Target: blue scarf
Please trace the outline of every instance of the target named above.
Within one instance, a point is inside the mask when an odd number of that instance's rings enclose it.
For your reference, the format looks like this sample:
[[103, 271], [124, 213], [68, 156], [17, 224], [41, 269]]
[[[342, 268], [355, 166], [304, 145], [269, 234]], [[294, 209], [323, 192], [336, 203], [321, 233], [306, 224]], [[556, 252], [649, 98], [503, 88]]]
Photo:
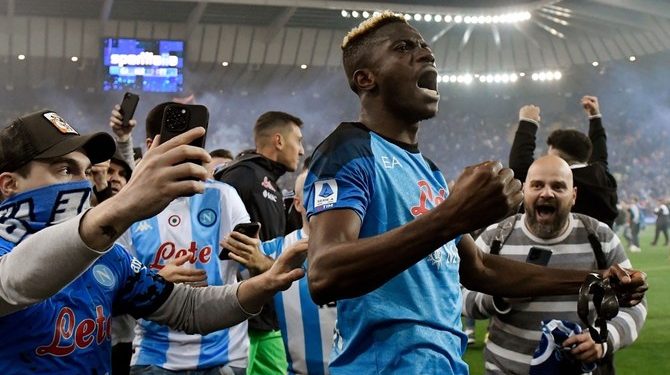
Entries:
[[18, 244], [29, 235], [39, 231], [46, 227], [62, 222], [77, 215], [90, 207], [91, 183], [87, 180], [54, 184], [26, 191], [13, 196], [4, 201], [0, 205], [0, 238], [13, 243]]
[[542, 336], [539, 344], [533, 355], [529, 375], [565, 375], [589, 373], [595, 370], [597, 366], [595, 363], [585, 364], [573, 358], [569, 351], [562, 347], [563, 341], [572, 336], [582, 333], [582, 328], [574, 322], [554, 319], [549, 321], [542, 321]]

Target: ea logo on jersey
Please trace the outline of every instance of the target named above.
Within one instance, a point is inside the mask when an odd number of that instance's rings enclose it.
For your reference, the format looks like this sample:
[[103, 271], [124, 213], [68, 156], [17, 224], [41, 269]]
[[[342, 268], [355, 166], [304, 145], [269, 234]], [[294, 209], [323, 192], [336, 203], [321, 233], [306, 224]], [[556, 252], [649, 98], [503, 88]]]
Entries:
[[100, 264], [93, 267], [92, 272], [94, 277], [98, 283], [107, 288], [111, 289], [115, 286], [116, 282], [116, 278], [110, 268], [104, 265]]
[[203, 225], [204, 226], [209, 227], [215, 224], [217, 217], [216, 213], [211, 209], [207, 208], [200, 211], [197, 216], [199, 223]]
[[331, 206], [337, 202], [338, 188], [336, 180], [332, 179], [320, 181], [315, 182], [314, 208], [324, 208], [327, 206]]

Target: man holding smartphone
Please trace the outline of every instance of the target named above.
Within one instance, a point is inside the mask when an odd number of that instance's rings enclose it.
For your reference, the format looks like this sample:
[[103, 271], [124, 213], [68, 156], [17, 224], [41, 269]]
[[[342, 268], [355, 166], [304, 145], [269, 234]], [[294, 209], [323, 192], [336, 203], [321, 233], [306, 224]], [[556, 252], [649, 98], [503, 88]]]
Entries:
[[[299, 118], [283, 112], [271, 111], [263, 114], [257, 119], [253, 132], [256, 151], [245, 155], [233, 162], [215, 175], [216, 179], [231, 185], [237, 190], [252, 220], [261, 223], [260, 239], [266, 241], [285, 234], [285, 210], [281, 190], [277, 184], [277, 180], [288, 171], [292, 172], [297, 170], [300, 158], [303, 154], [301, 127], [303, 123]], [[275, 309], [273, 303], [268, 303], [259, 316], [249, 320], [250, 349], [248, 375], [262, 375], [285, 374], [287, 362]]]
[[[248, 222], [249, 217], [242, 201], [234, 188], [224, 183], [209, 179], [204, 182], [205, 189], [202, 194], [179, 198], [170, 203], [164, 210], [155, 216], [135, 223], [130, 228], [129, 247], [146, 266], [155, 270], [169, 281], [197, 286], [212, 285], [231, 285], [237, 282], [238, 263], [230, 260], [219, 260], [219, 242], [236, 224]], [[139, 320], [135, 331], [136, 335], [133, 343], [134, 351], [131, 361], [131, 374], [177, 374], [182, 373], [197, 374], [218, 371], [223, 374], [243, 375], [246, 370], [249, 345], [246, 321], [231, 327], [204, 335], [190, 334], [173, 330], [146, 320]], [[153, 108], [146, 117], [146, 144], [148, 149], [164, 126], [164, 112], [172, 103], [162, 103]], [[184, 125], [179, 118], [171, 118], [172, 130]], [[191, 117], [187, 113], [183, 119]], [[187, 112], [190, 107], [183, 107]]]
[[129, 313], [181, 331], [204, 334], [237, 324], [260, 310], [264, 302], [305, 274], [295, 267], [304, 261], [304, 254], [296, 252], [280, 257], [269, 272], [234, 285], [194, 288], [166, 281], [129, 254], [116, 240], [132, 223], [157, 215], [176, 197], [200, 194], [205, 190], [206, 169], [192, 162], [185, 169], [180, 163], [188, 160], [211, 161], [205, 150], [187, 144], [206, 134], [203, 128], [193, 129], [163, 144], [152, 146], [124, 189], [98, 206], [88, 209], [91, 186], [86, 177], [92, 164], [111, 158], [115, 148], [113, 139], [105, 133], [82, 136], [55, 112], [46, 110], [20, 117], [0, 131], [0, 192], [5, 199], [0, 210], [3, 214], [0, 231], [0, 335], [6, 344], [0, 348], [0, 374], [111, 374], [111, 344], [109, 331], [113, 316]]
[[[475, 242], [485, 252], [498, 253], [502, 256], [545, 266], [585, 270], [603, 269], [617, 264], [625, 268], [632, 267], [616, 234], [604, 223], [587, 216], [571, 213], [578, 191], [573, 185], [572, 173], [568, 164], [558, 156], [548, 155], [536, 160], [530, 167], [523, 187], [525, 213], [513, 216], [500, 223], [489, 226]], [[572, 295], [519, 299], [504, 299], [478, 292], [463, 290], [463, 311], [466, 316], [478, 319], [490, 318], [489, 334], [484, 353], [485, 367], [488, 374], [507, 373], [528, 373], [533, 353], [539, 342], [541, 334], [541, 321], [557, 319], [579, 322], [577, 314], [577, 295]], [[600, 344], [594, 342], [588, 332], [576, 335], [566, 340], [563, 344], [576, 358], [585, 363], [598, 362], [599, 368], [595, 373], [602, 374], [607, 373], [613, 352], [632, 343], [640, 333], [646, 317], [646, 299], [636, 306], [620, 308], [619, 313], [609, 324], [610, 333], [606, 343]], [[594, 249], [590, 242], [588, 228], [592, 228], [601, 249]], [[503, 228], [511, 228], [503, 234]]]

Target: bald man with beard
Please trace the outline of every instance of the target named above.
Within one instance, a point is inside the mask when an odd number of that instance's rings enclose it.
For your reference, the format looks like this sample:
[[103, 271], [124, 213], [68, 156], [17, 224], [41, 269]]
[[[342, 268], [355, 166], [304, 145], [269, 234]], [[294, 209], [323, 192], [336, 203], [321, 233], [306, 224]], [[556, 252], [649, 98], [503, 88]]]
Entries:
[[[516, 215], [504, 220], [503, 224], [514, 224], [513, 229], [498, 254], [519, 261], [525, 261], [532, 246], [550, 248], [554, 252], [546, 266], [577, 270], [594, 270], [598, 268], [595, 252], [588, 240], [585, 225], [594, 228], [608, 267], [616, 264], [626, 268], [632, 267], [618, 238], [606, 224], [587, 216], [570, 212], [575, 203], [578, 192], [574, 186], [572, 172], [568, 164], [558, 156], [548, 155], [536, 160], [530, 167], [523, 188], [525, 213]], [[579, 322], [577, 314], [577, 294], [527, 299], [511, 299], [494, 297], [483, 293], [465, 290], [463, 296], [464, 315], [477, 319], [490, 319], [489, 338], [484, 351], [486, 374], [528, 373], [533, 353], [540, 340], [542, 321], [556, 319]], [[595, 343], [588, 332], [576, 335], [563, 342], [564, 347], [575, 346], [570, 352], [577, 359], [585, 363], [599, 362], [606, 357], [610, 360], [613, 352], [631, 344], [639, 335], [646, 317], [646, 299], [634, 307], [622, 307], [616, 317], [609, 322], [609, 333], [606, 344]], [[493, 242], [500, 230], [499, 223], [488, 227], [475, 243], [485, 252], [489, 252]], [[598, 363], [603, 368], [606, 363]]]

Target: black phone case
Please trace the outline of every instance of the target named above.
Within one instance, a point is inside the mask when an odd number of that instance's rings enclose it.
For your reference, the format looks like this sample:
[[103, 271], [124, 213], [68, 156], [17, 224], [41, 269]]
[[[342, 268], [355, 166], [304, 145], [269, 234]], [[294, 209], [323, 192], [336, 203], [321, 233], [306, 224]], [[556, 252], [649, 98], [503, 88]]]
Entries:
[[[256, 223], [241, 223], [236, 225], [232, 230], [243, 234], [249, 237], [255, 237], [257, 233], [260, 229], [260, 226]], [[228, 260], [230, 259], [228, 255], [228, 250], [223, 247], [219, 253], [219, 260]]]
[[[209, 113], [206, 107], [202, 105], [172, 104], [165, 107], [161, 127], [160, 142], [164, 143], [178, 135], [197, 127], [204, 127], [206, 130], [208, 126]], [[189, 144], [191, 145], [204, 148], [206, 136], [202, 136]], [[176, 120], [170, 116], [182, 110], [187, 111], [188, 116], [180, 120]], [[179, 123], [173, 125], [175, 121]]]
[[260, 227], [257, 223], [243, 223], [235, 226], [233, 230], [243, 234], [249, 237], [255, 237], [259, 231]]
[[120, 112], [122, 116], [122, 124], [125, 128], [129, 125], [129, 121], [133, 118], [135, 111], [139, 101], [139, 96], [130, 92], [126, 92], [120, 105]]
[[543, 266], [547, 266], [553, 253], [551, 249], [548, 249], [540, 247], [531, 247], [525, 262], [529, 263]]

